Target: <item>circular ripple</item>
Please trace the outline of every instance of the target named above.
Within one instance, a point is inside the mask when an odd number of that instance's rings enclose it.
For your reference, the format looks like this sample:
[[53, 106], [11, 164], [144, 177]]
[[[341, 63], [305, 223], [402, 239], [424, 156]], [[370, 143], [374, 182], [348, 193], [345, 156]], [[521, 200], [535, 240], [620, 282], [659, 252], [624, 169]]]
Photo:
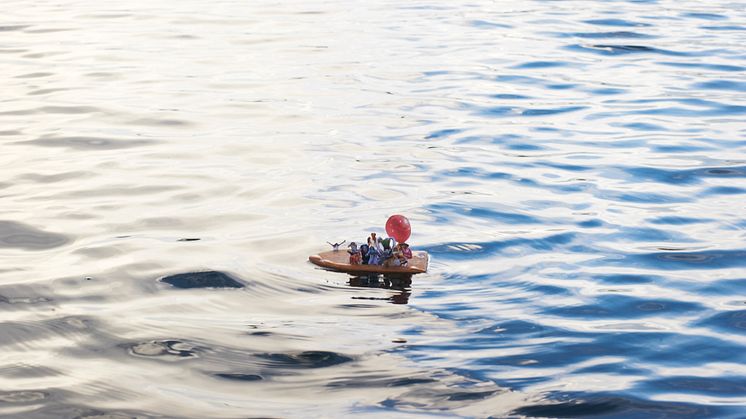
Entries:
[[37, 391], [18, 391], [16, 392], [0, 393], [0, 402], [7, 403], [28, 403], [37, 401], [42, 400], [48, 397], [48, 394], [43, 392]]
[[181, 358], [190, 358], [198, 356], [195, 347], [187, 343], [176, 340], [153, 340], [155, 341], [144, 342], [136, 344], [130, 347], [130, 351], [133, 355], [145, 357], [160, 357], [180, 359]]

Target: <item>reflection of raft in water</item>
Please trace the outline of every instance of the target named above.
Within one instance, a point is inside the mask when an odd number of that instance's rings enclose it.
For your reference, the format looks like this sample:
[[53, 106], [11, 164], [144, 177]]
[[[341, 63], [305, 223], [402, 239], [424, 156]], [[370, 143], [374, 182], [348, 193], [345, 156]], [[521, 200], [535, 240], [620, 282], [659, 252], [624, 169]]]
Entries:
[[318, 266], [332, 270], [343, 272], [353, 273], [396, 274], [415, 274], [427, 272], [429, 257], [428, 253], [423, 251], [414, 251], [412, 259], [408, 259], [408, 265], [401, 267], [386, 267], [378, 265], [369, 265], [365, 264], [355, 265], [349, 263], [349, 254], [345, 251], [325, 251], [316, 255], [309, 256], [309, 261]]

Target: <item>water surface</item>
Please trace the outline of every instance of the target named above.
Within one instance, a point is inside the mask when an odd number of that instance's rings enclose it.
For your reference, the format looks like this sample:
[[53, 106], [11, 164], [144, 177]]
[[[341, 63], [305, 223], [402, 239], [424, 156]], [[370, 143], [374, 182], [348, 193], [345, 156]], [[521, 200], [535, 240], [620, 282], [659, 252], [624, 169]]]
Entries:
[[[0, 23], [3, 98], [0, 102], [0, 195], [0, 416], [30, 418], [127, 417], [580, 417], [743, 417], [746, 407], [746, 206], [746, 4], [729, 1], [650, 1], [406, 2], [132, 1], [123, 3], [72, 1], [9, 1]], [[431, 252], [431, 271], [406, 283], [375, 283], [313, 268], [305, 259], [331, 242], [362, 239], [394, 213], [408, 214], [413, 226], [412, 246]]]

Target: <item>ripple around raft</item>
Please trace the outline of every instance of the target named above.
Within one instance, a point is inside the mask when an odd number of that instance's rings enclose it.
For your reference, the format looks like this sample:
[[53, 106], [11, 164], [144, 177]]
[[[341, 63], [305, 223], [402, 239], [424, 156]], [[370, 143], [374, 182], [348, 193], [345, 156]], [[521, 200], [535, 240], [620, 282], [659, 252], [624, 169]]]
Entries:
[[588, 262], [589, 266], [629, 266], [644, 267], [661, 270], [713, 269], [721, 269], [746, 267], [746, 250], [726, 250], [718, 251], [690, 252], [663, 252], [619, 255], [611, 254], [607, 257]]
[[198, 288], [241, 288], [246, 287], [244, 283], [240, 282], [229, 275], [218, 271], [207, 271], [203, 272], [194, 272], [178, 274], [164, 277], [159, 280], [162, 282], [167, 283], [177, 288], [185, 289]]
[[714, 220], [703, 218], [684, 217], [678, 216], [664, 216], [648, 220], [651, 224], [668, 225], [688, 225], [692, 224], [705, 223], [713, 221]]
[[651, 24], [631, 21], [630, 20], [611, 18], [605, 19], [595, 19], [585, 20], [584, 22], [589, 24], [596, 25], [604, 26], [625, 27], [647, 27], [652, 26]]
[[746, 334], [746, 310], [737, 310], [733, 311], [728, 311], [719, 313], [714, 315], [699, 322], [698, 325], [711, 327], [731, 333]]
[[724, 25], [720, 26], [702, 26], [703, 29], [706, 29], [716, 31], [746, 31], [746, 26], [732, 25]]
[[500, 28], [503, 29], [509, 29], [514, 26], [507, 24], [488, 21], [482, 20], [474, 20], [468, 23], [472, 26], [477, 28], [488, 29]]
[[433, 217], [444, 221], [453, 219], [456, 216], [462, 214], [470, 217], [481, 218], [494, 221], [500, 221], [513, 224], [539, 224], [542, 220], [538, 218], [516, 212], [500, 211], [485, 207], [469, 206], [459, 203], [453, 203], [449, 204], [434, 204], [429, 206], [428, 209]]
[[[739, 349], [740, 345], [727, 340], [660, 332], [646, 328], [644, 324], [629, 324], [615, 322], [607, 326], [595, 327], [593, 332], [578, 332], [554, 329], [529, 333], [532, 338], [540, 337], [547, 341], [553, 341], [551, 345], [542, 346], [535, 351], [528, 353], [519, 352], [515, 355], [508, 355], [480, 358], [474, 361], [474, 366], [491, 369], [521, 368], [527, 376], [535, 376], [535, 373], [528, 373], [530, 369], [564, 368], [589, 362], [605, 357], [622, 357], [627, 364], [635, 365], [651, 363], [661, 366], [681, 367], [707, 363], [714, 358], [720, 362], [743, 363], [746, 357]], [[512, 336], [506, 335], [498, 339], [492, 336], [485, 336], [477, 340], [471, 340], [461, 343], [472, 345], [476, 350], [486, 347], [513, 347], [514, 343], [507, 339]], [[461, 351], [465, 357], [470, 351], [459, 348], [440, 345], [435, 347], [417, 347], [422, 350]], [[681, 355], [673, 358], [667, 350], [675, 346]], [[512, 388], [516, 388], [516, 383], [511, 383]]]
[[746, 92], [746, 81], [728, 80], [715, 80], [711, 81], [695, 83], [692, 87], [694, 88], [701, 89], [728, 90], [744, 93], [742, 92]]
[[215, 373], [214, 376], [217, 377], [229, 380], [238, 381], [250, 382], [255, 381], [261, 381], [265, 379], [260, 375], [254, 374], [232, 373]]
[[194, 358], [198, 356], [196, 348], [191, 344], [178, 340], [154, 340], [130, 345], [129, 349], [132, 354], [140, 357], [159, 358], [177, 360], [190, 358]]
[[0, 32], [20, 31], [30, 27], [30, 25], [0, 25]]
[[71, 238], [61, 234], [47, 232], [22, 223], [11, 221], [0, 221], [0, 248], [15, 248], [25, 250], [44, 250], [59, 247], [70, 242]]
[[53, 300], [49, 298], [40, 296], [34, 297], [18, 297], [20, 296], [12, 297], [8, 297], [0, 294], [0, 303], [8, 304], [12, 305], [21, 304], [42, 304], [52, 302]]
[[154, 140], [129, 139], [115, 138], [93, 137], [76, 136], [72, 137], [52, 137], [46, 136], [34, 140], [18, 142], [14, 144], [30, 145], [46, 147], [59, 147], [77, 150], [87, 150], [91, 151], [98, 150], [112, 150], [123, 149], [146, 146], [155, 144]]
[[593, 45], [571, 45], [566, 47], [566, 49], [579, 52], [588, 52], [601, 55], [609, 56], [613, 56], [635, 54], [656, 54], [674, 56], [686, 56], [692, 54], [662, 49], [641, 45], [609, 44], [595, 44]]
[[746, 67], [736, 65], [726, 64], [697, 63], [685, 62], [658, 62], [657, 64], [668, 66], [683, 68], [688, 68], [708, 70], [713, 71], [736, 72], [746, 71]]
[[713, 178], [746, 178], [746, 166], [734, 166], [730, 167], [704, 167], [695, 169], [677, 170], [664, 169], [653, 167], [633, 167], [621, 169], [635, 181], [639, 182], [644, 181], [648, 182], [652, 181], [677, 185], [682, 185], [699, 183], [706, 179]]
[[627, 31], [617, 31], [613, 32], [577, 32], [564, 34], [560, 34], [561, 37], [573, 37], [589, 39], [648, 39], [655, 38], [655, 36], [642, 33]]
[[18, 404], [29, 404], [36, 403], [42, 400], [47, 399], [50, 395], [49, 393], [42, 391], [7, 391], [5, 392], [0, 392], [0, 403], [4, 403], [17, 405]]
[[358, 376], [360, 377], [339, 378], [327, 384], [327, 387], [334, 388], [373, 388], [396, 387], [406, 387], [416, 385], [429, 384], [438, 383], [437, 379], [425, 377], [393, 377], [375, 376], [371, 377], [367, 376]]
[[[580, 417], [605, 417], [614, 418], [637, 417], [654, 417], [658, 418], [681, 417], [693, 418], [704, 417], [714, 417], [727, 411], [723, 408], [696, 405], [687, 403], [648, 401], [638, 399], [608, 396], [585, 397], [581, 394], [568, 393], [563, 395], [568, 401], [559, 400], [555, 402], [525, 406], [514, 410], [512, 414], [530, 417], [573, 418]], [[734, 411], [738, 409], [730, 409]]]
[[598, 319], [607, 318], [627, 319], [654, 316], [682, 314], [690, 314], [705, 310], [703, 306], [688, 302], [662, 299], [648, 300], [620, 295], [606, 295], [596, 298], [596, 304], [545, 308], [545, 313], [566, 318], [585, 318], [590, 317]]
[[429, 246], [421, 248], [432, 255], [437, 255], [439, 259], [448, 260], [459, 260], [485, 257], [487, 255], [495, 255], [500, 254], [506, 256], [511, 256], [507, 251], [509, 248], [513, 253], [520, 254], [524, 250], [533, 253], [537, 251], [545, 251], [554, 250], [558, 247], [571, 243], [578, 234], [577, 233], [564, 233], [547, 236], [542, 238], [530, 239], [518, 238], [486, 242], [468, 243], [451, 242], [433, 246]]
[[746, 396], [746, 382], [737, 377], [722, 376], [718, 377], [682, 376], [673, 376], [650, 380], [645, 381], [638, 386], [638, 391], [642, 391], [648, 393], [665, 393], [673, 391], [690, 394], [701, 394], [710, 395], [718, 397], [742, 397]]
[[572, 66], [572, 63], [565, 62], [561, 61], [533, 61], [531, 62], [522, 63], [511, 67], [511, 68], [516, 69], [542, 69], [551, 68]]
[[108, 411], [84, 406], [48, 404], [32, 411], [28, 411], [22, 416], [18, 416], [19, 418], [40, 419], [140, 419], [162, 417], [164, 415], [138, 411], [123, 410], [112, 410]]
[[692, 12], [682, 14], [683, 17], [688, 17], [706, 20], [726, 20], [729, 18], [724, 15], [714, 13]]

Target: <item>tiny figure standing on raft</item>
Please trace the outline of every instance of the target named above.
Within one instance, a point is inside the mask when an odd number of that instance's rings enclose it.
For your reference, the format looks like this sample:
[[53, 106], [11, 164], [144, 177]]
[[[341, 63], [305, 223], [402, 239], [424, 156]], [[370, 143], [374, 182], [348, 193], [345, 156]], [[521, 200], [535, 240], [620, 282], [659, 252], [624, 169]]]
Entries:
[[349, 259], [349, 263], [352, 265], [360, 265], [362, 262], [362, 258], [361, 253], [357, 246], [356, 242], [351, 242], [349, 246], [347, 247], [349, 248], [348, 252], [350, 255]]
[[331, 243], [327, 241], [328, 244], [331, 245], [334, 251], [338, 251], [340, 245], [345, 243], [347, 241], [345, 240], [341, 241], [343, 242]]
[[412, 252], [407, 243], [401, 243], [400, 245], [402, 248], [401, 253], [402, 251], [402, 253], [406, 259], [412, 259], [413, 255], [412, 256]]
[[375, 240], [375, 233], [372, 233], [370, 238], [369, 236], [367, 240], [368, 242], [368, 257], [367, 264], [374, 265], [379, 265], [381, 258], [381, 254], [379, 250], [378, 243], [374, 244]]

